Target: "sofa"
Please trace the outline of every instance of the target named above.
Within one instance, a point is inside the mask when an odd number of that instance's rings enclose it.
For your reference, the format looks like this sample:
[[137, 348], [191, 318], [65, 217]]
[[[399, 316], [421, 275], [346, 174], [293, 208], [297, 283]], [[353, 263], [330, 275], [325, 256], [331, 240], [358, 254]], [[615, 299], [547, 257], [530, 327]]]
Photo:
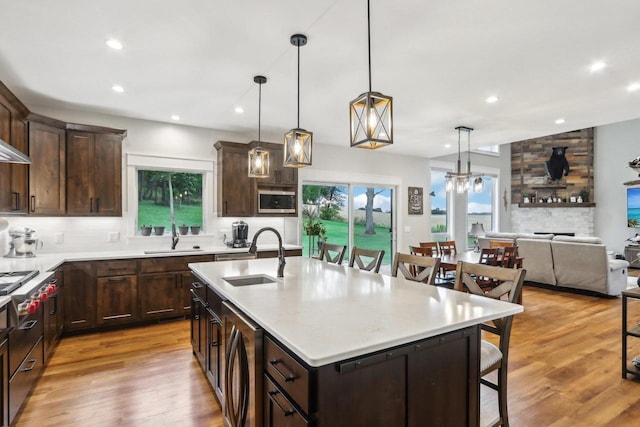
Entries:
[[479, 248], [489, 247], [489, 241], [502, 241], [514, 243], [518, 248], [518, 255], [523, 257], [523, 267], [527, 270], [525, 281], [567, 288], [578, 289], [595, 292], [607, 295], [616, 296], [626, 289], [629, 263], [623, 260], [609, 259], [605, 246], [601, 242], [599, 238], [591, 237], [555, 236], [551, 234], [534, 235], [536, 234], [500, 233], [489, 232], [483, 237], [478, 237]]

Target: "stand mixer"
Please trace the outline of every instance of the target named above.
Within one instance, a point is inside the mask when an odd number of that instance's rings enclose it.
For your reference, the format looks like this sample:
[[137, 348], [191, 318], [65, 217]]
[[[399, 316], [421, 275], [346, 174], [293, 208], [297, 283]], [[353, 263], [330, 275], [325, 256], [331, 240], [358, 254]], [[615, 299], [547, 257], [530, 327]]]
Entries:
[[10, 229], [8, 233], [11, 238], [9, 245], [10, 248], [8, 253], [3, 257], [12, 258], [24, 258], [35, 257], [35, 251], [42, 247], [43, 242], [38, 239], [33, 237], [35, 231], [26, 227], [21, 229]]

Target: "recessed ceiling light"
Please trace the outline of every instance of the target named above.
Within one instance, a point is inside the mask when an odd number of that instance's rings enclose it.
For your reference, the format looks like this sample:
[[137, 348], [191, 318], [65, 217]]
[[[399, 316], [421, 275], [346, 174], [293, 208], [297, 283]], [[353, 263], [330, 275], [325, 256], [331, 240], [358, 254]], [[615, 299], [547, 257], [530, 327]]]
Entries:
[[123, 46], [121, 42], [119, 40], [115, 39], [108, 39], [106, 42], [107, 46], [115, 50], [122, 50]]
[[245, 112], [244, 111], [243, 107], [237, 106], [239, 107], [235, 107], [235, 110], [234, 110], [237, 114], [241, 114]]
[[451, 146], [451, 144], [445, 144], [444, 147], [446, 148], [450, 148]]
[[112, 90], [118, 93], [122, 93], [124, 92], [124, 88], [120, 85], [116, 85], [118, 84], [112, 86]]
[[595, 72], [599, 71], [605, 68], [607, 64], [605, 62], [601, 61], [596, 61], [590, 66], [590, 70], [592, 73]]
[[631, 84], [627, 87], [627, 89], [629, 92], [633, 92], [639, 90], [640, 88], [640, 83], [636, 82], [635, 82]]
[[486, 100], [487, 103], [495, 103], [500, 99], [497, 96], [493, 95], [491, 96], [489, 96]]
[[565, 123], [565, 119], [563, 118], [559, 118], [555, 120], [556, 125], [557, 124], [561, 124]]
[[179, 121], [180, 120], [180, 116], [175, 114], [171, 116], [171, 119], [175, 121]]

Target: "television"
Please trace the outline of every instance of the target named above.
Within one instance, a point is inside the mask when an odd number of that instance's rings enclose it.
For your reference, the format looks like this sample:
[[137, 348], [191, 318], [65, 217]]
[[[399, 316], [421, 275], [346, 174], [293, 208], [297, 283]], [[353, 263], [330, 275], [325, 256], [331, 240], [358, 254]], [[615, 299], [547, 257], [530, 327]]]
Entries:
[[640, 228], [640, 186], [635, 188], [627, 188], [627, 221], [628, 227]]

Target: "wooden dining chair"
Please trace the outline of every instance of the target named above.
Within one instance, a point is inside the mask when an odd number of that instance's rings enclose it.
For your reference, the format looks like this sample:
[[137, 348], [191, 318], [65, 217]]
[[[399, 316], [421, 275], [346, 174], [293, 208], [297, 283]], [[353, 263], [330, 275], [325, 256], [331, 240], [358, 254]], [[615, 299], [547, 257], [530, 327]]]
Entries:
[[517, 247], [513, 246], [508, 246], [503, 249], [501, 256], [501, 263], [502, 267], [509, 268], [514, 268], [516, 262], [517, 254]]
[[385, 250], [376, 250], [354, 247], [351, 252], [348, 267], [357, 267], [357, 268], [378, 273], [385, 253]]
[[410, 244], [409, 249], [409, 250], [412, 255], [424, 256], [428, 256], [430, 257], [434, 256], [434, 253], [431, 247], [411, 246]]
[[489, 243], [489, 248], [493, 248], [498, 247], [498, 248], [509, 247], [513, 247], [515, 243], [507, 241], [502, 241], [490, 240]]
[[434, 241], [431, 241], [427, 242], [419, 242], [419, 246], [425, 248], [431, 248], [432, 252], [432, 254], [437, 255], [439, 254], [438, 243], [439, 242]]
[[498, 260], [500, 252], [499, 248], [496, 247], [492, 248], [482, 248], [480, 255], [479, 264], [491, 265], [493, 266], [498, 265]]
[[[482, 330], [498, 336], [498, 346], [485, 340], [481, 340], [480, 370], [481, 384], [497, 391], [498, 395], [499, 417], [491, 425], [509, 427], [507, 403], [507, 379], [510, 333], [513, 321], [513, 315], [488, 322], [480, 325]], [[454, 286], [455, 290], [468, 292], [486, 297], [506, 300], [515, 303], [519, 300], [526, 272], [524, 269], [503, 268], [496, 266], [459, 262], [456, 269], [456, 280]], [[500, 285], [487, 291], [483, 290], [475, 281], [475, 277], [489, 277]], [[497, 382], [491, 381], [484, 376], [497, 369]]]
[[440, 265], [440, 259], [431, 257], [400, 253], [399, 252], [395, 254], [392, 269], [392, 276], [397, 277], [399, 271], [405, 279], [418, 282], [422, 282], [431, 285], [435, 285], [435, 277]]
[[330, 244], [325, 242], [322, 246], [318, 259], [331, 263], [342, 264], [343, 260], [346, 250], [347, 246], [345, 245]]
[[[438, 251], [440, 255], [449, 255], [456, 254], [457, 250], [455, 241], [443, 241], [438, 243]], [[452, 281], [455, 276], [455, 270], [456, 269], [444, 266], [440, 268], [440, 275], [443, 280], [447, 280]]]

